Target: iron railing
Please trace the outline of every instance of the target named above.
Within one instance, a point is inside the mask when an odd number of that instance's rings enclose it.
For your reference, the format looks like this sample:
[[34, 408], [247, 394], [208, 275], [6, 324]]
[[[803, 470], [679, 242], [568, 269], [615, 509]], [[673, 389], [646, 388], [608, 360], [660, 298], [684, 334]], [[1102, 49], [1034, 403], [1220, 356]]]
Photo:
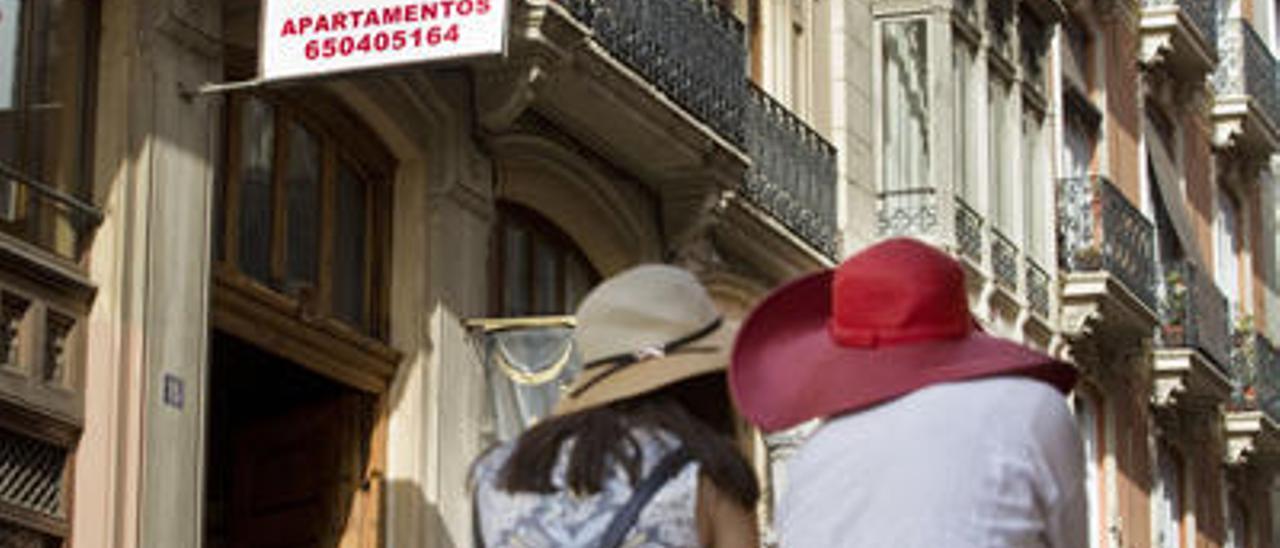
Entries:
[[1059, 179], [1057, 187], [1059, 265], [1066, 272], [1105, 271], [1114, 276], [1122, 283], [1146, 306], [1153, 310], [1157, 308], [1155, 293], [1154, 227], [1106, 177], [1096, 175]]
[[742, 147], [745, 142], [743, 118], [747, 100], [747, 58], [746, 41], [742, 24], [714, 0], [557, 0], [578, 20], [593, 30], [595, 39], [615, 57], [641, 75], [663, 93], [736, 146]]
[[1216, 55], [1218, 48], [1218, 27], [1219, 23], [1217, 2], [1213, 0], [1143, 0], [1143, 8], [1155, 8], [1172, 6], [1177, 7], [1203, 39], [1206, 47], [1210, 53]]
[[665, 95], [751, 157], [753, 164], [741, 188], [742, 194], [820, 252], [834, 258], [837, 252], [836, 205], [836, 148], [782, 104], [748, 81], [746, 41], [742, 24], [714, 0], [557, 0], [578, 20], [593, 30], [595, 38], [609, 53], [641, 75]]
[[1231, 356], [1231, 370], [1234, 389], [1232, 403], [1232, 408], [1239, 410], [1263, 410], [1275, 420], [1280, 421], [1280, 365], [1276, 348], [1265, 336], [1249, 328], [1235, 330], [1233, 337], [1233, 346]]
[[995, 281], [997, 285], [1011, 292], [1016, 292], [1018, 281], [1018, 248], [1009, 238], [998, 229], [993, 227], [991, 244], [992, 266]]
[[962, 198], [956, 197], [956, 243], [959, 253], [977, 264], [982, 264], [983, 258], [982, 233], [984, 221], [982, 216]]
[[55, 253], [73, 259], [78, 258], [89, 235], [103, 221], [103, 213], [99, 208], [84, 200], [30, 176], [0, 161], [0, 230]]
[[1025, 294], [1031, 311], [1043, 318], [1050, 317], [1050, 286], [1051, 280], [1049, 274], [1033, 259], [1029, 257], [1026, 260], [1026, 283]]
[[1223, 20], [1219, 33], [1219, 50], [1220, 60], [1213, 77], [1213, 84], [1218, 95], [1246, 95], [1268, 119], [1273, 126], [1280, 122], [1280, 99], [1277, 95], [1276, 62], [1265, 43], [1247, 21], [1235, 18]]
[[1232, 343], [1229, 322], [1229, 305], [1227, 299], [1217, 287], [1211, 277], [1200, 271], [1190, 262], [1183, 260], [1164, 266], [1165, 279], [1161, 310], [1161, 342], [1168, 347], [1183, 347], [1197, 349], [1210, 359], [1218, 369], [1227, 375], [1230, 362]]
[[905, 189], [887, 190], [878, 192], [877, 229], [880, 236], [891, 236], [906, 235], [921, 236], [934, 234], [938, 227], [938, 209], [936, 201], [936, 190], [931, 186]]
[[746, 111], [746, 150], [753, 162], [742, 187], [745, 197], [768, 212], [799, 237], [828, 257], [835, 258], [837, 253], [836, 202], [837, 169], [835, 147], [769, 94], [752, 84], [749, 88], [749, 99]]

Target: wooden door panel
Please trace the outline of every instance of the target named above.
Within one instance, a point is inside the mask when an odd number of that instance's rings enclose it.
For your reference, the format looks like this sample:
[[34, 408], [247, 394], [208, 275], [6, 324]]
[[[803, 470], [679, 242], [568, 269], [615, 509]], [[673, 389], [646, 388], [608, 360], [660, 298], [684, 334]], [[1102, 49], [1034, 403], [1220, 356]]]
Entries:
[[230, 537], [234, 546], [250, 548], [305, 547], [335, 547], [343, 534], [350, 505], [358, 488], [362, 405], [359, 396], [352, 394], [297, 408], [281, 416], [259, 421], [234, 435], [232, 483], [230, 490]]

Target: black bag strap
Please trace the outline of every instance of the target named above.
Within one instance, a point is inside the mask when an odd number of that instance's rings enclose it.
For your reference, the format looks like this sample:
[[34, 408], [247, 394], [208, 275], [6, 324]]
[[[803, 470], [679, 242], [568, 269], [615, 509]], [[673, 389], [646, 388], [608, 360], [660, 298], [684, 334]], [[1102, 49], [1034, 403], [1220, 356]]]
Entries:
[[666, 484], [692, 460], [692, 455], [682, 447], [665, 456], [654, 468], [636, 487], [632, 495], [611, 521], [599, 544], [600, 548], [617, 548], [621, 546], [627, 534], [631, 530], [643, 509], [662, 487]]

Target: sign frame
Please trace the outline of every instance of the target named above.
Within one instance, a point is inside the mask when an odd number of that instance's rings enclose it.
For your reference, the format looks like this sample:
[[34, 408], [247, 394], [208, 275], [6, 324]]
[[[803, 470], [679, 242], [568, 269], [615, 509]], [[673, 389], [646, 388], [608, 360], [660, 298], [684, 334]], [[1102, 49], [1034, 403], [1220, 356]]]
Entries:
[[[499, 13], [500, 19], [497, 23], [497, 43], [495, 48], [440, 57], [422, 57], [382, 60], [361, 64], [343, 65], [315, 70], [268, 73], [267, 68], [268, 47], [271, 39], [267, 32], [275, 32], [268, 27], [282, 24], [282, 20], [272, 20], [268, 15], [269, 6], [272, 2], [283, 3], [299, 3], [301, 0], [262, 0], [260, 7], [257, 70], [257, 77], [250, 82], [207, 85], [201, 88], [201, 93], [207, 93], [237, 89], [271, 83], [327, 78], [385, 70], [402, 69], [418, 65], [429, 66], [445, 66], [484, 57], [506, 57], [508, 50], [513, 0], [489, 0], [491, 10]], [[360, 0], [362, 4], [374, 4], [373, 9], [381, 10], [385, 7], [412, 7], [441, 4], [438, 2], [416, 2], [401, 0]], [[344, 2], [342, 8], [350, 11], [367, 6], [351, 6], [349, 2]], [[457, 1], [444, 3], [457, 5]]]

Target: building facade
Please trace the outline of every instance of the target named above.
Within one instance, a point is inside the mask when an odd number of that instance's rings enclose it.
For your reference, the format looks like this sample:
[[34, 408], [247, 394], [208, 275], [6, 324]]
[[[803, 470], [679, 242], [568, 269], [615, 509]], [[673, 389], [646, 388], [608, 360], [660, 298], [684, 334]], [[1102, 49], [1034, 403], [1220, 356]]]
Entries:
[[[262, 24], [256, 0], [0, 0], [0, 546], [470, 546], [467, 470], [475, 455], [538, 419], [573, 372], [568, 313], [595, 282], [641, 261], [675, 262], [695, 271], [731, 318], [740, 318], [774, 286], [892, 235], [919, 236], [957, 255], [967, 267], [971, 304], [987, 329], [1064, 357], [1080, 367], [1086, 380], [1071, 398], [1087, 448], [1091, 546], [1277, 547], [1274, 472], [1280, 461], [1280, 308], [1272, 158], [1280, 141], [1274, 5], [1191, 0], [953, 0], [511, 0], [505, 55], [275, 84], [254, 83]], [[767, 488], [761, 514], [766, 533], [786, 463], [805, 430], [760, 438], [744, 429], [743, 440]], [[208, 83], [249, 82], [209, 91]]]
[[280, 85], [244, 85], [208, 92], [205, 84], [253, 79], [261, 22], [259, 1], [114, 0], [0, 1], [0, 106], [3, 362], [0, 372], [0, 546], [234, 546], [300, 544], [355, 546], [469, 546], [468, 464], [487, 445], [524, 426], [494, 412], [508, 380], [489, 369], [482, 347], [494, 338], [475, 319], [564, 315], [597, 280], [642, 261], [671, 261], [696, 270], [725, 308], [740, 315], [770, 287], [801, 273], [833, 264], [840, 252], [846, 172], [835, 150], [870, 142], [854, 122], [833, 123], [830, 96], [844, 81], [810, 87], [832, 61], [828, 44], [852, 40], [839, 5], [792, 7], [687, 1], [511, 1], [506, 55], [431, 67], [413, 67]]

